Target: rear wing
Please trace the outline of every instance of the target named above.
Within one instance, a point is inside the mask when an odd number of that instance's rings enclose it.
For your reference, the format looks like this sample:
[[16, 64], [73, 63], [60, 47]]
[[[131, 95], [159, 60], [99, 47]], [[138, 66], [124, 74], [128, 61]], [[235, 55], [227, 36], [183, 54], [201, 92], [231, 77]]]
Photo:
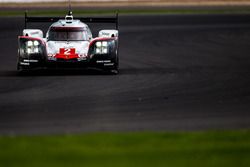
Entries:
[[[74, 19], [76, 19], [80, 20], [85, 23], [114, 23], [116, 27], [117, 31], [118, 29], [118, 13], [117, 11], [115, 17], [74, 17]], [[27, 10], [25, 13], [25, 29], [27, 29], [27, 27], [28, 23], [32, 23], [49, 22], [55, 22], [59, 20], [60, 19], [65, 19], [65, 17], [40, 17], [28, 16]]]

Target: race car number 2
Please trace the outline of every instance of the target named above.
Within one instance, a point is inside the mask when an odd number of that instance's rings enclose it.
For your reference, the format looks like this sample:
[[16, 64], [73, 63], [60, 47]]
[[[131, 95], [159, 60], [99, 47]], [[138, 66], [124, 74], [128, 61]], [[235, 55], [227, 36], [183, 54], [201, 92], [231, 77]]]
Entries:
[[60, 54], [67, 55], [75, 54], [75, 48], [60, 48]]

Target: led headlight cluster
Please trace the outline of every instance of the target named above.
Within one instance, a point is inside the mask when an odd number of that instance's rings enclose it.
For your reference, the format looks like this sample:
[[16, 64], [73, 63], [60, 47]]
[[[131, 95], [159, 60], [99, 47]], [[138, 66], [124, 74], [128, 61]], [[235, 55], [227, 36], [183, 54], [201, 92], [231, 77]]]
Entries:
[[108, 52], [108, 42], [106, 41], [101, 41], [103, 42], [99, 41], [97, 43], [96, 41], [96, 46], [95, 53], [98, 54], [107, 54]]
[[39, 43], [36, 39], [35, 41], [27, 41], [26, 44], [26, 52], [29, 54], [35, 53], [39, 53]]

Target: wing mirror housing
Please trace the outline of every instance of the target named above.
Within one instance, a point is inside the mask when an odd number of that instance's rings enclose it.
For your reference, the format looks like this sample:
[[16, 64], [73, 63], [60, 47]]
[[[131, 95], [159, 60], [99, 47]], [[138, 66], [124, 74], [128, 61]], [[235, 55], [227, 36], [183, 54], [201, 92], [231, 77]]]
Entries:
[[99, 33], [98, 37], [118, 37], [118, 30], [103, 30], [99, 31]]
[[24, 29], [23, 32], [23, 36], [27, 36], [35, 38], [43, 38], [43, 31], [39, 29]]

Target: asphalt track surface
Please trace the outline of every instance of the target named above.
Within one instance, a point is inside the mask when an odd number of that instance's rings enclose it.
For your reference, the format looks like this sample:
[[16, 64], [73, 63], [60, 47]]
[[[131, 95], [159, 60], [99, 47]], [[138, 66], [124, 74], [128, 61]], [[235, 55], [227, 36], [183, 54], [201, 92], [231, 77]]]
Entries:
[[[19, 75], [16, 71], [17, 37], [22, 31], [24, 25], [22, 17], [10, 18], [0, 18], [0, 134], [35, 134], [72, 133], [110, 131], [173, 131], [227, 129], [243, 129], [250, 128], [250, 15], [141, 15], [137, 16], [120, 16], [120, 75], [110, 75], [97, 70], [67, 71], [63, 70], [34, 72], [24, 75]], [[94, 33], [105, 27], [90, 25]], [[47, 29], [47, 25], [38, 24], [33, 26]]]

